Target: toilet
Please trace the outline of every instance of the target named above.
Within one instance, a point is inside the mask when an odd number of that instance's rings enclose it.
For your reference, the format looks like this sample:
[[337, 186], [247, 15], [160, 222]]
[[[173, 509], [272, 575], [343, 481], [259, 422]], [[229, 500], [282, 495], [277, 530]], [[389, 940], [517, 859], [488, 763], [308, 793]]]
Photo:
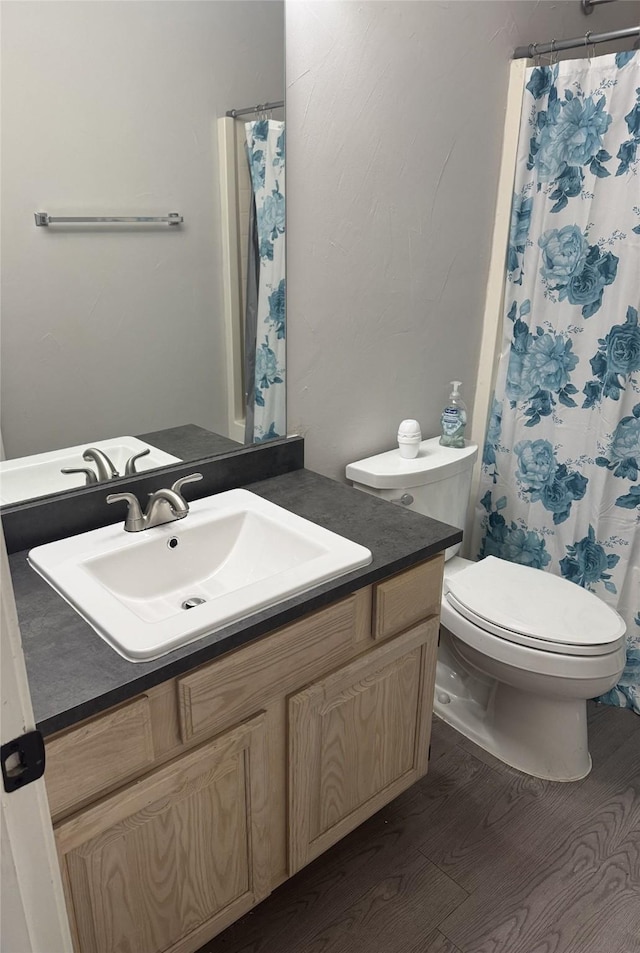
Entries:
[[[508, 765], [533, 776], [556, 781], [572, 781], [585, 777], [591, 769], [587, 732], [586, 701], [606, 692], [617, 683], [625, 664], [625, 623], [618, 613], [593, 594], [556, 575], [489, 556], [478, 563], [459, 557], [460, 544], [446, 550], [441, 611], [441, 636], [438, 656], [434, 710], [449, 725]], [[467, 442], [465, 449], [442, 447], [437, 437], [422, 441], [417, 458], [403, 458], [397, 449], [348, 464], [345, 476], [359, 489], [459, 528], [464, 527], [477, 445]]]

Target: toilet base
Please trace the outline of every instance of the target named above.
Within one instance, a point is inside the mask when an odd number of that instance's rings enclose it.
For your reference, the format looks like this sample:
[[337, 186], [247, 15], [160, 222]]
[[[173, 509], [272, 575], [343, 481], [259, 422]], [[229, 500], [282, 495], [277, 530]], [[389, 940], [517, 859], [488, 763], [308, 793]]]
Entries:
[[592, 764], [588, 749], [586, 698], [558, 698], [541, 696], [490, 678], [480, 671], [464, 671], [458, 666], [450, 665], [446, 643], [438, 659], [434, 712], [448, 724], [476, 744], [510, 766], [527, 774], [547, 780], [566, 782], [580, 780], [589, 774]]

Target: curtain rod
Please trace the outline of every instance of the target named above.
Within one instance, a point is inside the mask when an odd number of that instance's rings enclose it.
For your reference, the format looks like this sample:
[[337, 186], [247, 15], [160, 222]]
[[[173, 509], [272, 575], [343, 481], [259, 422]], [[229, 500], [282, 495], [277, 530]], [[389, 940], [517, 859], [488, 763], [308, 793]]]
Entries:
[[256, 113], [266, 112], [270, 110], [284, 107], [284, 101], [270, 102], [259, 104], [255, 106], [238, 109], [231, 109], [226, 112], [226, 117], [236, 118], [242, 115]]
[[514, 49], [513, 59], [526, 58], [533, 58], [539, 54], [552, 53], [574, 48], [636, 36], [640, 36], [640, 26], [636, 26], [605, 33], [597, 34], [588, 32], [582, 37], [564, 40], [553, 40], [549, 43], [539, 44], [534, 43], [527, 46], [521, 46]]

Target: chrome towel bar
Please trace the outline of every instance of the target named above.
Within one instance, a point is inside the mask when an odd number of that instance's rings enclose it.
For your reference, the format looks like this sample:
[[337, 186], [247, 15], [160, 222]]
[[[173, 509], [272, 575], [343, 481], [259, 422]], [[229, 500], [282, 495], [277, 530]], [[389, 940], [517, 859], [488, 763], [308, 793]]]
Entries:
[[184, 220], [180, 213], [172, 212], [163, 217], [135, 216], [131, 217], [125, 216], [51, 216], [46, 212], [35, 212], [35, 226], [48, 226], [54, 224], [110, 223], [140, 224], [157, 223], [165, 223], [172, 227], [182, 224]]

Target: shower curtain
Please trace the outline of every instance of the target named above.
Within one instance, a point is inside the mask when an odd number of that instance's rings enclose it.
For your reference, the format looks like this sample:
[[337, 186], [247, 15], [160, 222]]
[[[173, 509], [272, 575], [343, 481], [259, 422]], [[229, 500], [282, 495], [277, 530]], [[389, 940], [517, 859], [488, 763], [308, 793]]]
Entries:
[[478, 558], [492, 555], [555, 573], [597, 594], [620, 613], [627, 623], [627, 665], [618, 685], [600, 700], [640, 712], [640, 125], [640, 51], [528, 69], [524, 93], [505, 280], [505, 310], [502, 344], [491, 415], [484, 448], [476, 521]]
[[245, 124], [247, 150], [255, 207], [255, 231], [250, 238], [247, 297], [247, 319], [245, 327], [245, 362], [246, 420], [245, 443], [260, 442], [286, 435], [286, 409], [285, 376], [286, 363], [285, 276], [285, 122], [262, 119]]

